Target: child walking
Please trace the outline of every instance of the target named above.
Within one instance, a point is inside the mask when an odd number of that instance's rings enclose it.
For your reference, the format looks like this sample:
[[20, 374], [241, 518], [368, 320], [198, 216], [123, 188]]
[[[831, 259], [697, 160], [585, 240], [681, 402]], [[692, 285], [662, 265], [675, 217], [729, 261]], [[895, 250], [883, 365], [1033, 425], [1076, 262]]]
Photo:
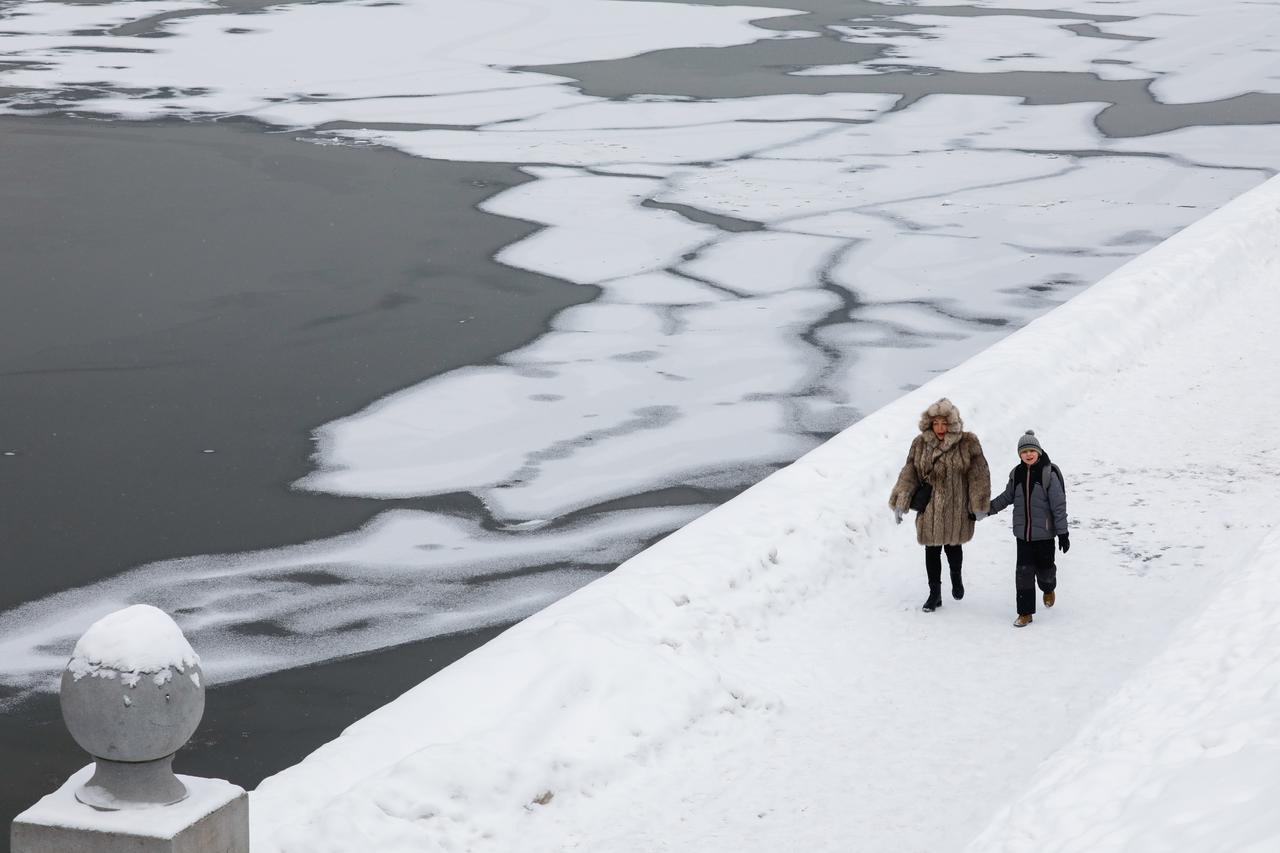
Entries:
[[1017, 448], [1021, 463], [1012, 470], [1005, 490], [990, 501], [990, 513], [994, 515], [1009, 506], [1013, 507], [1013, 529], [1017, 550], [1015, 579], [1017, 616], [1013, 626], [1023, 627], [1031, 623], [1036, 610], [1035, 589], [1039, 585], [1045, 607], [1052, 607], [1056, 599], [1056, 570], [1054, 550], [1055, 535], [1061, 552], [1066, 553], [1070, 546], [1064, 482], [1060, 470], [1052, 463], [1032, 430], [1028, 430], [1020, 439]]

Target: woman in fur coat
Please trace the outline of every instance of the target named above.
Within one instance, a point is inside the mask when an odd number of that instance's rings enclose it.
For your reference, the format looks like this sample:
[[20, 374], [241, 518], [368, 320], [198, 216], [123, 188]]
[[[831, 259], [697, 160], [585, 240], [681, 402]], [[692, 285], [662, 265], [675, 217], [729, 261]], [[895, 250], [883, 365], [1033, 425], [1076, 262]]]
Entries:
[[977, 436], [964, 431], [959, 411], [948, 399], [942, 398], [923, 411], [919, 423], [919, 433], [913, 441], [888, 502], [899, 524], [910, 507], [912, 495], [922, 482], [933, 486], [929, 504], [916, 516], [917, 541], [924, 546], [929, 593], [923, 608], [928, 613], [941, 606], [941, 554], [945, 551], [950, 571], [953, 598], [960, 600], [964, 594], [962, 575], [963, 544], [973, 539], [975, 514], [987, 512], [990, 502], [990, 479], [988, 465]]

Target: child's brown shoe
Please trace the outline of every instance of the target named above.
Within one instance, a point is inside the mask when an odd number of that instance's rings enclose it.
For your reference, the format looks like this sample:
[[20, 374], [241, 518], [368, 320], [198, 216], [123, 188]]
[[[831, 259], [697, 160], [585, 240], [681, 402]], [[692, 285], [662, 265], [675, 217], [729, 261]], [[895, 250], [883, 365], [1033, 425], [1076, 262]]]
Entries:
[[1056, 600], [1056, 592], [1051, 590], [1044, 593], [1043, 596], [1043, 602], [1046, 607], [1053, 607]]
[[1028, 625], [1032, 622], [1033, 618], [1032, 614], [1019, 614], [1013, 625], [1015, 627], [1024, 627]]

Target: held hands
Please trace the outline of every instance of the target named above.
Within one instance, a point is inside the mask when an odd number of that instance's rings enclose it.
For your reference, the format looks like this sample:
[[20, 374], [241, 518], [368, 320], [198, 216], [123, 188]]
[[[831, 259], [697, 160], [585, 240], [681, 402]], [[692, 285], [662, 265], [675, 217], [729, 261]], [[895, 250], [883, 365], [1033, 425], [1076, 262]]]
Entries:
[[894, 507], [893, 512], [896, 524], [901, 524], [905, 510]]
[[1058, 542], [1059, 548], [1063, 554], [1069, 552], [1070, 545], [1069, 534], [1065, 532], [1058, 535]]
[[976, 512], [969, 512], [968, 516], [970, 520], [977, 521], [981, 520], [986, 517], [988, 513], [984, 511], [978, 511]]

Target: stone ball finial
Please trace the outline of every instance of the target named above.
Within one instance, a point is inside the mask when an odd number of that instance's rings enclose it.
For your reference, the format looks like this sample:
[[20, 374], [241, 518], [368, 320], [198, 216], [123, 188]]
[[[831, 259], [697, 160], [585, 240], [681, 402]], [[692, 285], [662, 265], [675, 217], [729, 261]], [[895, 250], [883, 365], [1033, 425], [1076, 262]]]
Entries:
[[96, 808], [113, 810], [171, 804], [186, 798], [188, 791], [172, 772], [173, 754], [192, 737], [203, 715], [205, 698], [199, 659], [174, 621], [165, 612], [149, 605], [135, 605], [112, 613], [95, 622], [78, 641], [61, 680], [61, 705], [64, 720], [74, 740], [96, 760], [95, 775], [75, 793], [78, 800]]

